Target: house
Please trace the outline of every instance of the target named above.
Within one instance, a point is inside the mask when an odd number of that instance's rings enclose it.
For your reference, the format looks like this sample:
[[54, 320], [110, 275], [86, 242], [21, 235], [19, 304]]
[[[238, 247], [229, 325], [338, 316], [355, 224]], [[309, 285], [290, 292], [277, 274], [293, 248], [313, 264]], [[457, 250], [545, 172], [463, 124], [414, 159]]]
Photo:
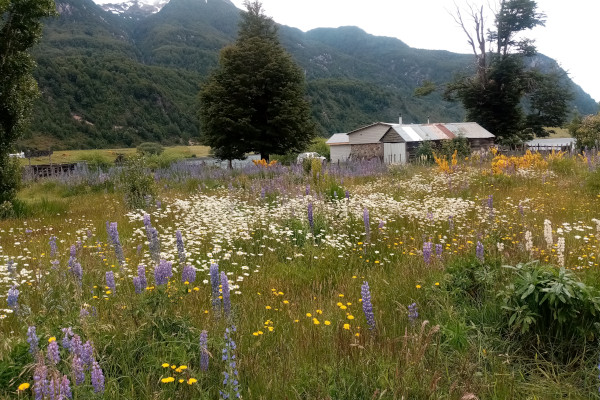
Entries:
[[434, 145], [444, 140], [450, 140], [459, 136], [465, 137], [474, 151], [488, 148], [493, 145], [495, 136], [476, 123], [472, 122], [459, 123], [403, 124], [401, 120], [398, 124], [379, 122], [357, 129], [348, 133], [336, 133], [326, 142], [330, 146], [331, 156], [331, 162], [345, 162], [350, 160], [379, 158], [386, 163], [392, 164], [397, 163], [405, 163], [410, 159], [415, 158], [420, 144], [426, 141], [432, 141]]

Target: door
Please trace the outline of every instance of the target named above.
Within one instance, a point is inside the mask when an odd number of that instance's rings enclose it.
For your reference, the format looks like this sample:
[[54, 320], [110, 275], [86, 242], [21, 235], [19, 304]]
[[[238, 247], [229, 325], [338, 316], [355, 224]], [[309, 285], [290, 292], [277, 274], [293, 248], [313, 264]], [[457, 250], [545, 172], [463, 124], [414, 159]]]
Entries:
[[406, 163], [406, 143], [384, 143], [384, 162], [388, 164], [402, 164]]

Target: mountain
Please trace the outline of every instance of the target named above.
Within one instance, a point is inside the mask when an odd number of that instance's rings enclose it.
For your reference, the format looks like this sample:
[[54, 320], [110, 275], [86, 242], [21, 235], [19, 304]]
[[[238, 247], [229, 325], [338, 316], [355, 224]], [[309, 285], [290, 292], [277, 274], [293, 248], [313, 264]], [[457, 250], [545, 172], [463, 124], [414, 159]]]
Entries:
[[[172, 0], [166, 4], [158, 0], [137, 0], [100, 6], [89, 0], [56, 0], [59, 17], [46, 20], [42, 42], [33, 51], [39, 66], [35, 73], [42, 93], [28, 135], [20, 142], [20, 146], [64, 148], [131, 146], [144, 141], [159, 141], [165, 144], [184, 143], [198, 136], [197, 109], [197, 93], [211, 70], [217, 66], [220, 49], [235, 41], [240, 12], [229, 0]], [[425, 80], [448, 82], [456, 73], [472, 67], [473, 56], [440, 51], [413, 49], [398, 39], [371, 35], [356, 27], [320, 28], [305, 33], [295, 28], [280, 26], [280, 41], [306, 73], [308, 99], [311, 103], [313, 115], [323, 135], [347, 131], [374, 121], [394, 121], [402, 113], [404, 121], [421, 122], [427, 119], [443, 122], [463, 120], [464, 112], [459, 103], [444, 102], [438, 93], [423, 99], [414, 97], [412, 92]], [[582, 114], [597, 112], [597, 104], [579, 87], [573, 86], [576, 96], [573, 106]], [[555, 68], [555, 61], [541, 56], [536, 62], [546, 68]]]

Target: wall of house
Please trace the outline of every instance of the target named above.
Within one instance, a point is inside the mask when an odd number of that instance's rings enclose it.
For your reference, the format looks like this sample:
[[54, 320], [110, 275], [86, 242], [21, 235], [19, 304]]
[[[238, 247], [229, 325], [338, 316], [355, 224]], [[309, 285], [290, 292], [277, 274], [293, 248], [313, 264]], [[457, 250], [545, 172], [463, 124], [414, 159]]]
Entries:
[[359, 144], [351, 145], [350, 158], [353, 160], [370, 159], [376, 158], [383, 159], [383, 143], [371, 143], [369, 144]]
[[388, 124], [383, 124], [379, 123], [348, 133], [349, 142], [351, 145], [360, 144], [373, 144], [378, 142], [391, 126]]
[[342, 163], [348, 161], [351, 151], [351, 145], [330, 145], [330, 157], [331, 163], [338, 163], [338, 162]]
[[468, 140], [472, 151], [488, 150], [490, 147], [494, 145], [494, 138], [469, 138]]
[[405, 142], [401, 136], [392, 128], [390, 127], [389, 129], [382, 138], [380, 142], [389, 143], [403, 143]]

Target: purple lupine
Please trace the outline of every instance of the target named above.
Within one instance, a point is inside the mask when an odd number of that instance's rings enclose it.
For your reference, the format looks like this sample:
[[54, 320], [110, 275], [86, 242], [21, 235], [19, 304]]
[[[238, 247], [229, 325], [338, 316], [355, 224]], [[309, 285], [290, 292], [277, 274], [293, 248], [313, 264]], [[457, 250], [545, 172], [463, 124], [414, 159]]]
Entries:
[[210, 277], [212, 292], [212, 302], [213, 308], [215, 312], [215, 315], [217, 315], [220, 308], [219, 289], [219, 268], [218, 264], [211, 264], [210, 269]]
[[483, 244], [479, 241], [478, 240], [476, 247], [476, 256], [479, 260], [479, 261], [483, 263], [484, 261], [484, 248]]
[[149, 248], [151, 257], [155, 264], [158, 264], [160, 261], [160, 242], [158, 232], [155, 228], [151, 227], [148, 232], [149, 236]]
[[76, 245], [71, 245], [70, 248], [70, 256], [71, 258], [75, 258], [76, 256]]
[[433, 250], [433, 246], [432, 242], [428, 241], [423, 243], [423, 257], [426, 264], [430, 264], [431, 260], [432, 250]]
[[30, 326], [28, 327], [27, 336], [27, 341], [30, 345], [30, 349], [29, 350], [30, 354], [35, 355], [38, 351], [39, 339], [37, 336], [36, 331], [36, 327], [34, 326]]
[[64, 374], [60, 382], [60, 393], [59, 398], [66, 399], [72, 399], [72, 395], [70, 386], [70, 382], [69, 378], [65, 375]]
[[382, 230], [383, 229], [385, 225], [385, 221], [381, 220], [380, 221], [378, 226], [378, 230]]
[[114, 294], [116, 290], [116, 287], [114, 273], [113, 271], [107, 271], [105, 275], [106, 285]]
[[118, 261], [121, 266], [125, 263], [125, 259], [122, 247], [120, 242], [118, 230], [117, 225], [117, 221], [112, 223], [108, 224], [108, 234], [111, 241]]
[[306, 187], [305, 191], [305, 195], [308, 196], [310, 193], [310, 184], [307, 184]]
[[139, 264], [137, 268], [137, 273], [140, 281], [140, 285], [145, 289], [147, 287], [147, 283], [145, 267], [143, 264]]
[[74, 334], [71, 327], [67, 327], [69, 328], [62, 328], [61, 330], [64, 334], [63, 338], [61, 342], [63, 348], [67, 350], [70, 350], [71, 342], [71, 338]]
[[348, 201], [350, 199], [350, 195], [349, 190], [346, 190], [345, 193], [345, 197]]
[[144, 214], [143, 217], [143, 223], [147, 230], [151, 227], [151, 218], [149, 214]]
[[50, 250], [50, 257], [55, 257], [57, 252], [57, 248], [56, 239], [57, 239], [54, 235], [52, 236], [51, 236], [49, 240]]
[[179, 258], [180, 264], [184, 264], [186, 260], [186, 257], [182, 235], [180, 230], [176, 230], [176, 242]]
[[142, 285], [141, 280], [139, 276], [137, 276], [133, 278], [133, 282], [136, 295], [141, 293], [145, 290], [145, 286]]
[[230, 291], [228, 279], [226, 273], [223, 271], [221, 271], [221, 283], [222, 289], [223, 307], [226, 317], [230, 317], [231, 315], [231, 310]]
[[156, 207], [157, 209], [161, 209], [162, 205], [162, 202], [160, 200], [156, 200]]
[[80, 336], [76, 334], [74, 334], [71, 340], [70, 349], [71, 354], [78, 355], [76, 356], [81, 356], [83, 345], [82, 347], [82, 342]]
[[158, 286], [166, 284], [172, 275], [172, 263], [165, 260], [161, 260], [155, 268], [154, 271], [155, 284]]
[[195, 281], [196, 277], [196, 269], [192, 266], [188, 264], [183, 268], [182, 275], [182, 282], [186, 282], [191, 283]]
[[140, 243], [136, 248], [136, 253], [139, 258], [140, 254], [141, 256], [142, 246]]
[[518, 209], [519, 212], [521, 216], [524, 216], [524, 210], [523, 206], [521, 202], [519, 202]]
[[94, 360], [93, 363], [91, 375], [91, 379], [92, 385], [94, 389], [94, 393], [100, 393], [104, 392], [104, 385], [105, 379], [101, 368], [96, 360]]
[[365, 207], [363, 211], [363, 221], [364, 223], [367, 240], [369, 240], [370, 236], [370, 230], [369, 213], [368, 209]]
[[52, 270], [57, 270], [60, 263], [60, 261], [58, 260], [52, 260], [51, 262], [52, 266]]
[[16, 285], [14, 285], [8, 290], [7, 297], [7, 303], [9, 308], [14, 310], [18, 308], [18, 299], [20, 291], [17, 289]]
[[35, 400], [42, 400], [46, 391], [46, 387], [48, 383], [47, 378], [47, 367], [41, 362], [36, 365], [33, 378], [34, 382], [33, 389]]
[[87, 368], [91, 367], [94, 360], [93, 356], [93, 352], [94, 352], [92, 343], [88, 340], [82, 347], [81, 349], [81, 353], [80, 355], [83, 363], [86, 367]]
[[77, 281], [80, 285], [82, 284], [83, 272], [81, 264], [77, 262], [75, 262], [72, 267], [71, 270], [72, 273], [77, 280]]
[[415, 322], [419, 315], [418, 311], [418, 307], [416, 303], [412, 303], [412, 304], [408, 306], [408, 314], [409, 322], [412, 324], [410, 325], [414, 325]]
[[81, 359], [78, 355], [74, 355], [72, 359], [71, 367], [73, 375], [75, 379], [75, 384], [78, 386], [84, 383], [85, 381], [84, 365]]
[[266, 191], [265, 187], [262, 187], [261, 189], [261, 193], [260, 195], [261, 199], [265, 199], [266, 195]]
[[[222, 351], [222, 360], [225, 364], [224, 378], [223, 382], [224, 390], [218, 390], [222, 399], [227, 399], [235, 397], [240, 398], [240, 390], [238, 378], [237, 362], [235, 353], [236, 345], [231, 335], [230, 330], [226, 328], [224, 336], [225, 342], [225, 346]], [[235, 327], [232, 327], [232, 331], [235, 332]]]
[[436, 255], [439, 257], [441, 257], [443, 252], [443, 245], [441, 244], [436, 244], [435, 247], [436, 251]]
[[79, 319], [83, 319], [89, 316], [90, 314], [88, 310], [84, 308], [81, 308], [79, 317], [81, 318]]
[[60, 361], [60, 357], [58, 344], [56, 340], [52, 340], [49, 344], [47, 350], [47, 358], [53, 365], [57, 365]]
[[208, 331], [204, 330], [201, 333], [199, 343], [201, 357], [200, 355], [200, 368], [203, 372], [208, 370], [209, 362], [209, 355], [207, 345], [207, 332]]
[[313, 206], [312, 202], [310, 202], [308, 203], [307, 212], [307, 216], [311, 232], [314, 230], [314, 225], [313, 210]]
[[369, 285], [367, 281], [364, 281], [361, 287], [362, 305], [365, 316], [370, 330], [375, 330], [376, 327], [374, 314], [371, 299], [371, 295]]
[[15, 276], [16, 270], [14, 267], [14, 262], [12, 259], [8, 259], [7, 262], [7, 270], [10, 276], [13, 277]]

